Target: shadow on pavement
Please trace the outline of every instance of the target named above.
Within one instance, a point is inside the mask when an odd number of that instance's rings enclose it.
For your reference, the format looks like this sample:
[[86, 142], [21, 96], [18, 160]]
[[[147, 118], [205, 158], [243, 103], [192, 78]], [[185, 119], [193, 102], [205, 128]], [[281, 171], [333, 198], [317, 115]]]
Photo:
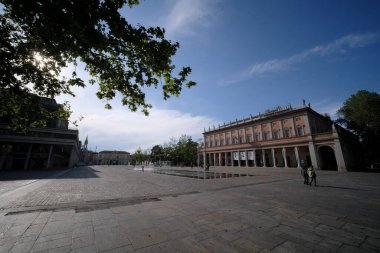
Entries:
[[96, 174], [100, 172], [91, 167], [85, 166], [81, 166], [76, 168], [68, 169], [60, 169], [50, 170], [46, 169], [42, 170], [20, 170], [0, 171], [0, 181], [28, 180], [43, 179], [55, 179], [78, 178], [96, 178], [100, 177]]
[[363, 191], [369, 191], [371, 190], [365, 189], [354, 188], [346, 187], [335, 186], [321, 185], [317, 185], [317, 187], [331, 188], [338, 189], [348, 190]]

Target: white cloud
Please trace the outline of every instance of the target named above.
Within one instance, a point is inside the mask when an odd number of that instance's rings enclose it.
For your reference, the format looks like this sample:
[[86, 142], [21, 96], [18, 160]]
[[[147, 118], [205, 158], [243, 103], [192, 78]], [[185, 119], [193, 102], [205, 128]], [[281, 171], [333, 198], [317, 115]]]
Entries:
[[128, 109], [115, 109], [108, 111], [98, 111], [86, 114], [85, 118], [81, 123], [79, 128], [80, 132], [88, 135], [90, 144], [99, 146], [98, 151], [101, 149], [110, 149], [125, 150], [133, 152], [139, 147], [145, 149], [157, 144], [162, 144], [168, 141], [172, 137], [178, 138], [183, 134], [192, 136], [195, 140], [199, 138], [205, 127], [211, 124], [213, 120], [204, 116], [196, 116], [178, 111], [174, 110], [166, 110], [155, 108], [150, 111], [150, 116], [147, 117], [140, 113], [133, 113], [126, 110]]
[[246, 80], [255, 75], [278, 72], [288, 69], [293, 65], [300, 63], [314, 57], [323, 57], [328, 56], [334, 54], [344, 54], [353, 49], [358, 48], [365, 47], [378, 42], [380, 37], [380, 33], [379, 32], [375, 33], [353, 34], [342, 37], [332, 42], [325, 45], [319, 45], [299, 53], [293, 55], [287, 58], [275, 59], [269, 60], [265, 62], [260, 63], [256, 63], [229, 80], [218, 82], [222, 85], [227, 85], [237, 83]]
[[[144, 149], [153, 147], [153, 145], [162, 144], [169, 141], [172, 136], [177, 139], [184, 134], [191, 136], [196, 140], [201, 137], [204, 128], [215, 124], [215, 120], [207, 116], [194, 115], [176, 110], [162, 109], [155, 106], [150, 110], [150, 115], [146, 116], [140, 112], [130, 112], [128, 108], [121, 105], [120, 101], [117, 97], [111, 102], [113, 109], [107, 111], [104, 107], [104, 103], [95, 96], [98, 89], [98, 85], [88, 85], [85, 88], [73, 87], [72, 90], [76, 96], [62, 95], [56, 98], [58, 103], [69, 101], [73, 113], [70, 119], [72, 121], [77, 120], [81, 115], [85, 118], [79, 122], [78, 131], [79, 129], [80, 140], [84, 141], [87, 135], [89, 140], [89, 146], [93, 151], [97, 146], [97, 151], [106, 150], [120, 150], [134, 152], [140, 147]], [[88, 74], [84, 69], [84, 65], [81, 62], [76, 69], [77, 74], [87, 82], [90, 78]], [[61, 76], [69, 77], [75, 68], [71, 65], [62, 71]]]
[[196, 30], [202, 27], [209, 27], [213, 23], [216, 16], [216, 5], [220, 0], [178, 0], [172, 5], [174, 5], [169, 14], [164, 17], [164, 26], [169, 36], [173, 36], [175, 34], [181, 34], [190, 35], [194, 34]]
[[97, 146], [97, 151], [106, 150], [121, 150], [133, 152], [140, 147], [144, 149], [149, 148], [157, 144], [163, 144], [168, 141], [173, 137], [177, 139], [183, 134], [192, 136], [194, 140], [202, 137], [202, 133], [205, 127], [215, 124], [215, 120], [207, 116], [201, 116], [175, 110], [163, 109], [153, 106], [148, 117], [139, 112], [130, 112], [128, 108], [117, 104], [120, 102], [115, 100], [115, 104], [111, 110], [104, 109], [104, 103], [95, 97], [96, 87], [88, 87], [84, 89], [75, 88], [76, 98], [71, 98], [62, 96], [58, 98], [58, 103], [69, 99], [73, 112], [72, 119], [75, 120], [82, 114], [84, 118], [79, 124], [79, 134], [82, 141], [88, 136], [89, 142], [89, 146], [93, 151]]

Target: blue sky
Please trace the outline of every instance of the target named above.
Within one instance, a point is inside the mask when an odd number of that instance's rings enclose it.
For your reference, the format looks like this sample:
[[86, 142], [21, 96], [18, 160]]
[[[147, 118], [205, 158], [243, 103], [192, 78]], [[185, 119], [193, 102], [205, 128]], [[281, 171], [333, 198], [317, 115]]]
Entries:
[[85, 116], [79, 127], [81, 141], [88, 136], [90, 148], [99, 150], [124, 150], [133, 152], [139, 147], [145, 149], [185, 134], [190, 135], [196, 140], [202, 137], [202, 128], [255, 114], [275, 107], [290, 104], [297, 107], [304, 98], [318, 112], [334, 115], [336, 111], [350, 95], [362, 89], [380, 93], [380, 1], [330, 1], [279, 1], [181, 0], [145, 0], [132, 9], [126, 8], [120, 11], [133, 25], [138, 23], [148, 26], [160, 26], [166, 29], [168, 38], [180, 42], [180, 48], [173, 60], [176, 66], [190, 66], [193, 71], [190, 78], [198, 84], [194, 88], [184, 89], [180, 97], [163, 101], [160, 89], [147, 91], [147, 99], [153, 106], [150, 117], [144, 117], [141, 112], [131, 113], [116, 100], [112, 102], [114, 109], [110, 111], [103, 109], [104, 104], [95, 97], [96, 87], [88, 87], [84, 89], [76, 89], [77, 97], [73, 98], [62, 96], [56, 100], [60, 101], [69, 100], [72, 105], [74, 119], [80, 115]]

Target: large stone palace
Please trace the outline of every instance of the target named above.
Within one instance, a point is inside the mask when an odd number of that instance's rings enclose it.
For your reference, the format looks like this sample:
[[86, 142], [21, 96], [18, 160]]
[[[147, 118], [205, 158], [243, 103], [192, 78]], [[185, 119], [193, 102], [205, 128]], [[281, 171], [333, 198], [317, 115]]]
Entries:
[[313, 165], [316, 169], [345, 171], [356, 169], [358, 164], [360, 152], [357, 148], [358, 141], [355, 136], [343, 128], [335, 124], [328, 116], [319, 114], [303, 102], [302, 106], [294, 108], [290, 105], [285, 107], [278, 107], [261, 114], [214, 127], [204, 131], [204, 143], [199, 153], [199, 160], [203, 165], [218, 166], [255, 167], [297, 167]]

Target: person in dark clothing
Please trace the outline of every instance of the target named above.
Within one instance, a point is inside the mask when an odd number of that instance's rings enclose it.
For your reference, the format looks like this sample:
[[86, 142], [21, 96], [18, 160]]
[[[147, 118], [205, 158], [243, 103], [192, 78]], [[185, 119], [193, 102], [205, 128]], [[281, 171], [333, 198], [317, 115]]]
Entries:
[[309, 180], [308, 180], [309, 178], [307, 172], [306, 167], [302, 167], [301, 172], [302, 177], [303, 175], [304, 180], [304, 184], [307, 185], [309, 184]]

